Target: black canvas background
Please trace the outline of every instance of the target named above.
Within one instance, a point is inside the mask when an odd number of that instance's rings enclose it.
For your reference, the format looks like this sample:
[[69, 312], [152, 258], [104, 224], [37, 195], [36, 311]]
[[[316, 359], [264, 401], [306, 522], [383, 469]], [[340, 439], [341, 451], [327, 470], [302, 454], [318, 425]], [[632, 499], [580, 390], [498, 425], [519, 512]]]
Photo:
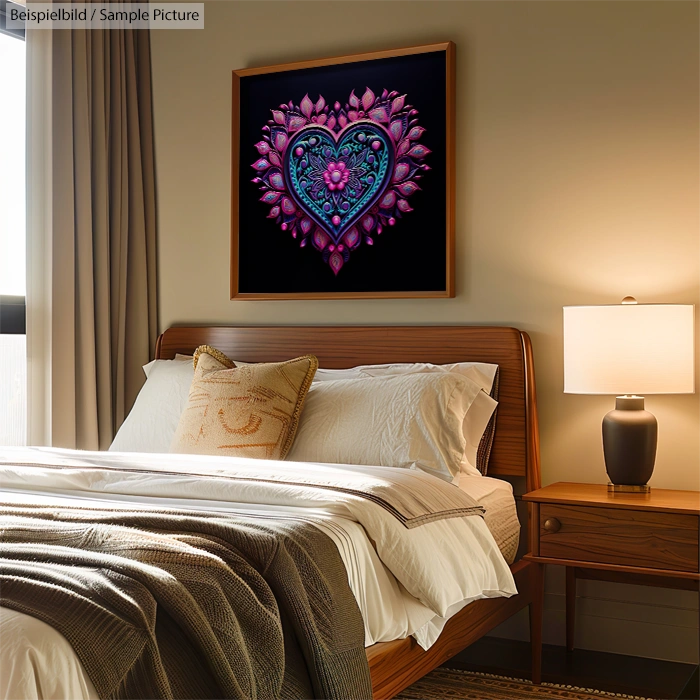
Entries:
[[[445, 51], [245, 77], [240, 79], [239, 293], [257, 293], [437, 291], [446, 289], [446, 216]], [[266, 216], [271, 208], [259, 201], [262, 191], [251, 180], [256, 174], [250, 165], [260, 157], [253, 145], [262, 139], [262, 128], [271, 117], [270, 111], [291, 100], [298, 105], [306, 93], [315, 103], [320, 93], [331, 106], [336, 101], [345, 105], [352, 89], [360, 100], [367, 86], [378, 96], [385, 89], [407, 95], [406, 102], [418, 110], [418, 124], [426, 129], [420, 141], [432, 151], [423, 162], [432, 168], [417, 182], [422, 189], [407, 199], [414, 210], [404, 215], [393, 227], [386, 227], [380, 235], [373, 234], [375, 244], [370, 246], [363, 242], [352, 254], [336, 277], [310, 242], [303, 249], [292, 235]]]

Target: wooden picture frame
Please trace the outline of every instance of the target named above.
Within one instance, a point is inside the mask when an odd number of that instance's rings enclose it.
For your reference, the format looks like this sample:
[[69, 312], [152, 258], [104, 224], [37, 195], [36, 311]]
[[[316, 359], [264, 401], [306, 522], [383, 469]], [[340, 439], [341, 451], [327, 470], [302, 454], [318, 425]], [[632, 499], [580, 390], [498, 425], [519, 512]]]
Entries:
[[238, 70], [232, 72], [232, 142], [230, 299], [454, 298], [455, 154], [455, 43], [446, 42]]

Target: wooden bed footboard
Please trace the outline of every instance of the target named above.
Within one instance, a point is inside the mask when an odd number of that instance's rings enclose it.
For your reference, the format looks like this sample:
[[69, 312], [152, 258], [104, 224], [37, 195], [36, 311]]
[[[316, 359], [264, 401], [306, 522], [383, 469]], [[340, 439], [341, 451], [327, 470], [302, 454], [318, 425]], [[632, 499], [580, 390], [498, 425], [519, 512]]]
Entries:
[[499, 598], [478, 600], [468, 605], [448, 621], [435, 644], [425, 652], [412, 637], [400, 640], [378, 643], [366, 649], [371, 672], [374, 700], [388, 700], [477, 640], [519, 611], [532, 603], [536, 571], [528, 562], [522, 560], [511, 566], [519, 594], [508, 598]]

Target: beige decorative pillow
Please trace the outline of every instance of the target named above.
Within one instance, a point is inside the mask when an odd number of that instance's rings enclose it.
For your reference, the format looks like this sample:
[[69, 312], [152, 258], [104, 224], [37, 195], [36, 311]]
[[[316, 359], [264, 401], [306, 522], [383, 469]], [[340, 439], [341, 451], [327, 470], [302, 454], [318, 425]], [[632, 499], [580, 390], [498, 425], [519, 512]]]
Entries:
[[196, 348], [192, 357], [193, 363], [193, 368], [196, 369], [200, 355], [206, 353], [215, 359], [226, 368], [232, 368], [236, 367], [236, 364], [222, 352], [212, 346], [206, 345], [201, 345]]
[[294, 440], [304, 400], [318, 366], [317, 358], [310, 355], [279, 363], [261, 363], [231, 368], [225, 355], [221, 362], [204, 349], [199, 353], [186, 407], [181, 416], [170, 450], [170, 452], [237, 456], [272, 459], [284, 459]]

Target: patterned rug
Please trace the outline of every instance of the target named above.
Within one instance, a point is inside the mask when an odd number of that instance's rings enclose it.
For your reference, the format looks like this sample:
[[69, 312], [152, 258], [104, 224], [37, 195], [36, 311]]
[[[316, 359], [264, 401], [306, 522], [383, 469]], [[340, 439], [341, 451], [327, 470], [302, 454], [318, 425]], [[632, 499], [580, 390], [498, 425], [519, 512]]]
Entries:
[[647, 700], [636, 696], [618, 694], [578, 687], [543, 683], [539, 686], [533, 686], [530, 681], [446, 668], [438, 668], [403, 691], [395, 700], [570, 700], [602, 700], [606, 698], [616, 698], [624, 700]]

